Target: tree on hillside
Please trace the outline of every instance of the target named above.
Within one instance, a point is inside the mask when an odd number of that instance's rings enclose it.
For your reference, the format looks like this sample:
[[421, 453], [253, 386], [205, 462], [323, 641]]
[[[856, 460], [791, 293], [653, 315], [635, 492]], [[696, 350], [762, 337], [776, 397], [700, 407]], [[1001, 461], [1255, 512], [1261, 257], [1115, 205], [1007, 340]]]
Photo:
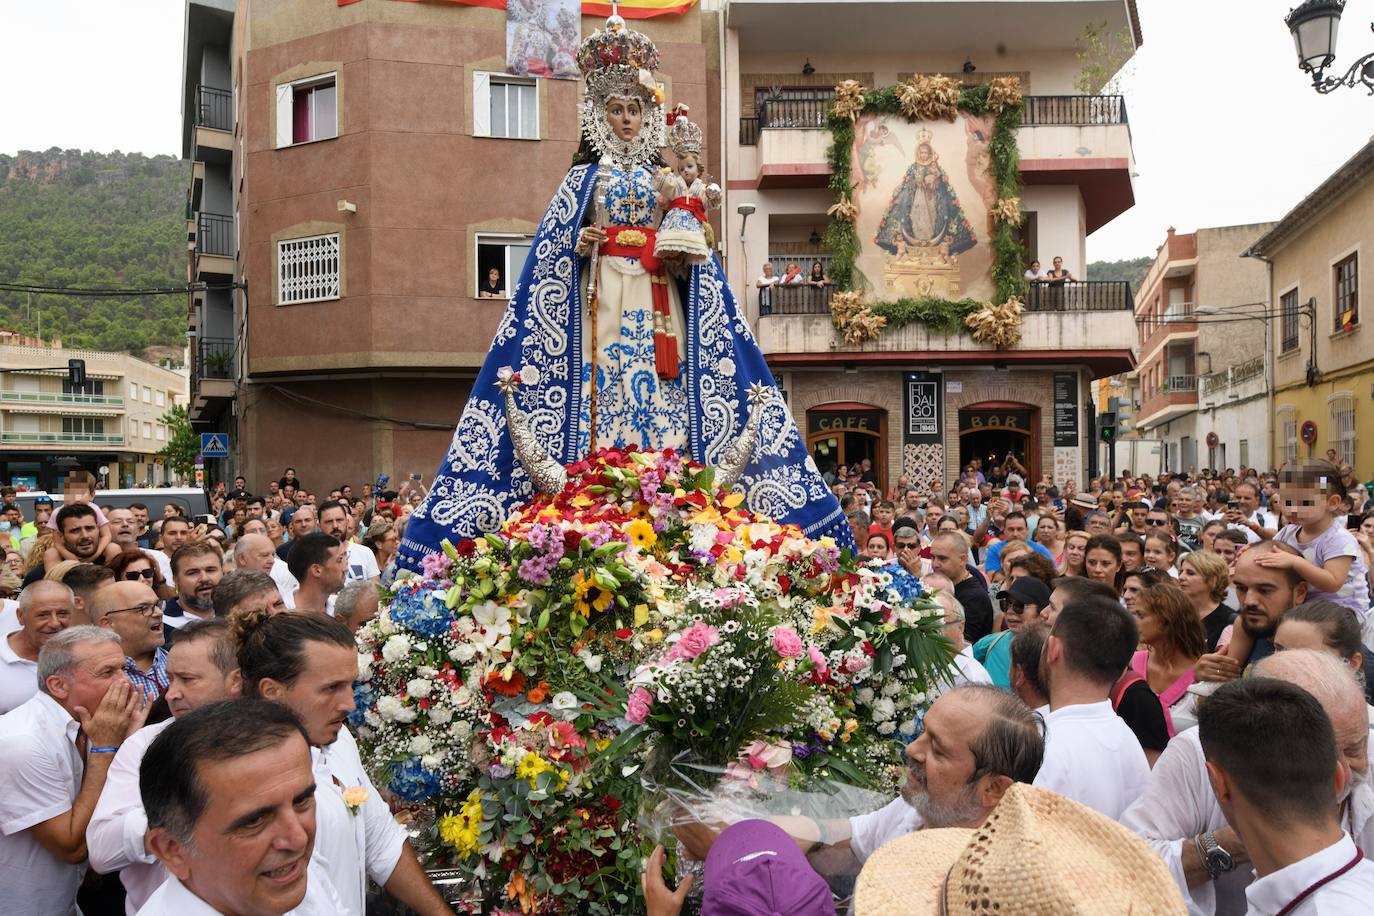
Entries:
[[200, 444], [199, 436], [195, 433], [189, 420], [187, 409], [181, 405], [173, 405], [161, 419], [168, 428], [168, 441], [166, 446], [158, 452], [167, 462], [177, 476], [187, 480], [194, 474], [195, 460], [199, 454]]

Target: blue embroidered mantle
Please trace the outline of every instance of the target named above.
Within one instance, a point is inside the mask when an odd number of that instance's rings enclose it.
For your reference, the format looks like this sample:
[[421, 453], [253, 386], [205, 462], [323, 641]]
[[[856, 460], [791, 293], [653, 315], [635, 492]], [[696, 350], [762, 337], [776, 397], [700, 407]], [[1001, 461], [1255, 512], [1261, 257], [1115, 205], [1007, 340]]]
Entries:
[[[540, 224], [526, 262], [428, 496], [410, 519], [397, 558], [399, 567], [419, 571], [423, 556], [436, 550], [443, 539], [458, 540], [497, 530], [512, 508], [533, 496], [533, 486], [515, 457], [496, 383], [500, 367], [539, 369], [539, 384], [522, 386], [516, 398], [549, 454], [566, 464], [579, 460], [579, 421], [585, 411], [582, 260], [573, 249], [596, 183], [594, 166], [574, 166], [563, 181]], [[835, 499], [820, 476], [728, 285], [719, 261], [713, 257], [679, 283], [686, 326], [681, 381], [687, 395], [691, 458], [715, 466], [723, 450], [740, 435], [748, 418], [747, 391], [757, 381], [771, 390], [761, 425], [759, 445], [740, 482], [750, 511], [799, 526], [811, 537], [830, 536], [852, 548], [852, 535]]]

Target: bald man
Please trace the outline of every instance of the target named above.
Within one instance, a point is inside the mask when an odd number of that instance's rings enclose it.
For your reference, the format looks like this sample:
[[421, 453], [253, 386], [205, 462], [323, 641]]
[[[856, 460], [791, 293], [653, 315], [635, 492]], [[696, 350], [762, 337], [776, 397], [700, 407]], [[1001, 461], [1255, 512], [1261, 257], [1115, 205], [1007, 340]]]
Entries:
[[[1245, 912], [1245, 889], [1254, 878], [1248, 851], [1227, 821], [1209, 783], [1198, 728], [1181, 731], [1169, 743], [1152, 770], [1144, 793], [1121, 817], [1122, 824], [1140, 835], [1163, 857], [1194, 913]], [[1364, 696], [1352, 670], [1333, 654], [1311, 649], [1294, 649], [1272, 655], [1258, 663], [1253, 674], [1289, 682], [1311, 693], [1332, 721], [1337, 743], [1337, 755], [1343, 769], [1353, 776], [1340, 802], [1342, 826], [1362, 849], [1374, 848], [1374, 788], [1368, 783], [1368, 749], [1369, 721]]]
[[142, 690], [149, 703], [157, 699], [166, 691], [169, 684], [162, 609], [155, 592], [144, 580], [116, 582], [96, 593], [93, 608], [93, 616], [97, 625], [112, 630], [118, 635], [125, 658], [123, 669], [130, 682]]
[[74, 597], [71, 589], [57, 581], [40, 580], [31, 584], [21, 592], [16, 612], [19, 628], [0, 639], [0, 714], [6, 713], [27, 701], [37, 692], [37, 661], [41, 648], [52, 636], [71, 625], [74, 612]]
[[286, 564], [276, 553], [276, 547], [270, 538], [263, 534], [244, 534], [234, 547], [235, 569], [261, 572], [269, 575], [276, 584], [283, 602], [289, 602], [299, 584], [289, 570]]

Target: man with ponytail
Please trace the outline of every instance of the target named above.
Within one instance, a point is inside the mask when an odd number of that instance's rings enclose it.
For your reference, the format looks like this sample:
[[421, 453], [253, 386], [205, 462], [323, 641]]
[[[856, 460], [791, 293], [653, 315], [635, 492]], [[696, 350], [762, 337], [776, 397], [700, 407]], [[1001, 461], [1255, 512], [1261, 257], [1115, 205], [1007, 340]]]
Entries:
[[364, 913], [368, 877], [420, 916], [452, 913], [426, 876], [406, 838], [365, 771], [355, 741], [343, 724], [355, 707], [352, 685], [358, 670], [358, 655], [352, 634], [343, 623], [317, 612], [288, 612], [271, 616], [266, 608], [245, 611], [232, 622], [244, 695], [259, 697], [286, 705], [297, 715], [309, 737], [317, 787], [317, 848], [327, 865], [330, 877], [348, 912]]

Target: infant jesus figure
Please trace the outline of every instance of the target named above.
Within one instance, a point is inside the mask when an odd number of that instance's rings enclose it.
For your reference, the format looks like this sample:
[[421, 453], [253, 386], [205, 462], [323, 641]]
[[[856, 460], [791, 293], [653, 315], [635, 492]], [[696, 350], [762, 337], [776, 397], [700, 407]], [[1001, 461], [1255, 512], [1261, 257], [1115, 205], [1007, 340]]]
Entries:
[[679, 274], [693, 265], [703, 263], [710, 257], [714, 244], [712, 228], [707, 219], [707, 209], [719, 208], [721, 193], [720, 186], [704, 181], [702, 154], [703, 133], [701, 127], [688, 120], [688, 106], [679, 103], [667, 117], [668, 123], [667, 142], [677, 159], [677, 171], [665, 168], [659, 174], [657, 182], [661, 206], [665, 211], [656, 236], [654, 253], [670, 268]]

